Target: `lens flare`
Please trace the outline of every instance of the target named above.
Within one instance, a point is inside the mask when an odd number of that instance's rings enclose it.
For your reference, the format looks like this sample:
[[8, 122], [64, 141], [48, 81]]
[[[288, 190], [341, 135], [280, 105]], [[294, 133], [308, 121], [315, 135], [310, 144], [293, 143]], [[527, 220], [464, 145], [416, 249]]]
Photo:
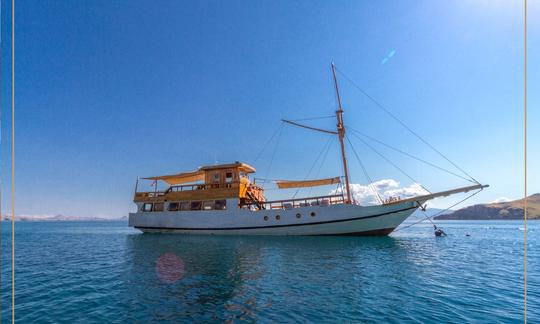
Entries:
[[158, 258], [156, 262], [156, 274], [159, 279], [163, 282], [168, 283], [174, 283], [182, 278], [185, 274], [185, 267], [184, 263], [181, 258], [176, 255], [172, 253], [166, 253]]

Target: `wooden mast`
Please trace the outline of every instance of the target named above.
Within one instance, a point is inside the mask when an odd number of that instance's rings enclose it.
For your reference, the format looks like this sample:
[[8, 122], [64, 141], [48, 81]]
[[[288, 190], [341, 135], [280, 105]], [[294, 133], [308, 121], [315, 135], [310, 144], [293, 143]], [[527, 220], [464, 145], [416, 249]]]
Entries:
[[338, 109], [336, 112], [337, 124], [338, 136], [340, 143], [342, 158], [345, 179], [347, 198], [346, 203], [350, 204], [352, 202], [351, 198], [349, 178], [348, 168], [346, 156], [345, 151], [344, 139], [345, 133], [345, 128], [343, 122], [343, 115], [342, 117], [343, 112], [337, 80], [336, 75], [334, 63], [332, 62], [331, 66], [332, 68], [333, 77], [335, 88], [338, 104]]

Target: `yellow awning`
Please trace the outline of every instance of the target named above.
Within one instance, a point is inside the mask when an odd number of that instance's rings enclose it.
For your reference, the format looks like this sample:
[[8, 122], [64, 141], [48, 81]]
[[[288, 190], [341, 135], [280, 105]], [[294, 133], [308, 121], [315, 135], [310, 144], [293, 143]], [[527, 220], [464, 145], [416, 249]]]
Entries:
[[170, 185], [174, 185], [198, 181], [204, 181], [205, 177], [204, 171], [196, 170], [196, 171], [181, 173], [172, 175], [168, 175], [152, 177], [145, 178], [143, 179], [150, 180], [161, 180], [166, 182]]
[[340, 183], [340, 177], [335, 177], [333, 178], [320, 179], [312, 180], [297, 181], [279, 180], [275, 181], [275, 182], [278, 186], [278, 188], [282, 189], [291, 188], [310, 187], [327, 185]]

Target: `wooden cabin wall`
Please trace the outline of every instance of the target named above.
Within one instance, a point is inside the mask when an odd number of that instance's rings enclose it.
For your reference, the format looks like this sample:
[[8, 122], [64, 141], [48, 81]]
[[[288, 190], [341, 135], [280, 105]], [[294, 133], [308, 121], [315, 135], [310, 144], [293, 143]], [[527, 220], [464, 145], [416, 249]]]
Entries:
[[[226, 174], [229, 172], [233, 174], [233, 177], [232, 182], [238, 182], [239, 180], [239, 172], [238, 168], [229, 168], [225, 169], [217, 169], [209, 170], [205, 171], [205, 183], [209, 184], [214, 183], [225, 183], [226, 181]], [[214, 181], [214, 174], [219, 174], [219, 181]]]

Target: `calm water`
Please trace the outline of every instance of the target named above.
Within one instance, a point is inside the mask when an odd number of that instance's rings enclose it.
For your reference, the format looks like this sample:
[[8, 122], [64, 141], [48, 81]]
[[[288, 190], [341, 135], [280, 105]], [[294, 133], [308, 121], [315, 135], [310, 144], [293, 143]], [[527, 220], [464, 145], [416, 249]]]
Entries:
[[[22, 222], [16, 224], [16, 316], [18, 322], [108, 322], [189, 321], [334, 322], [380, 322], [392, 319], [397, 322], [518, 322], [522, 320], [523, 230], [521, 222], [448, 222], [439, 222], [450, 236], [443, 238], [435, 238], [429, 225], [416, 226], [383, 238], [333, 237], [224, 237], [214, 236], [144, 235], [130, 229], [122, 222], [60, 222], [40, 223]], [[531, 323], [540, 322], [540, 259], [539, 246], [540, 222], [529, 222], [529, 318]], [[4, 321], [10, 320], [10, 248], [9, 223], [2, 223], [2, 316]]]

